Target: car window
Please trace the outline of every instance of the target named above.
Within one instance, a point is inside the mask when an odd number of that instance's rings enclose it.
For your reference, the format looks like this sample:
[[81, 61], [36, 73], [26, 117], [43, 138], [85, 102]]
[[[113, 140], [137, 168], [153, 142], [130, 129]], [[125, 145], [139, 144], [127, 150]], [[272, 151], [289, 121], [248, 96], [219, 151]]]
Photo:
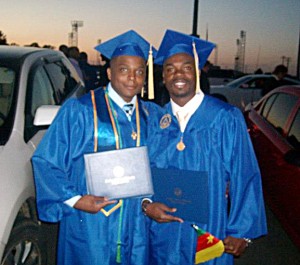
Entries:
[[264, 83], [265, 85], [266, 78], [256, 78], [258, 79], [254, 79], [250, 85], [250, 87], [261, 89], [264, 88]]
[[269, 110], [266, 114], [265, 118], [270, 124], [274, 126], [274, 127], [279, 133], [283, 134], [285, 126], [286, 123], [291, 111], [298, 99], [296, 96], [288, 94], [282, 93], [278, 93], [277, 96], [274, 101], [271, 105]]
[[29, 74], [26, 96], [25, 117], [25, 127], [24, 138], [25, 142], [32, 138], [35, 133], [39, 130], [47, 128], [47, 126], [34, 126], [33, 122], [37, 108], [43, 105], [60, 105], [69, 97], [71, 92], [81, 87], [81, 83], [80, 79], [76, 73], [75, 70], [68, 66], [68, 63], [63, 63], [63, 60], [67, 61], [67, 59], [61, 58], [56, 58], [51, 61], [40, 61], [35, 65], [33, 67]]
[[300, 150], [300, 112], [299, 109], [294, 119], [290, 128], [290, 131], [288, 132], [287, 139], [289, 142], [295, 149]]
[[245, 83], [246, 82], [252, 78], [248, 76], [244, 76], [244, 77], [239, 78], [232, 81], [227, 84], [229, 86], [235, 87], [239, 87], [240, 85]]
[[265, 79], [266, 78], [254, 78], [246, 82], [241, 84], [240, 87], [241, 88], [253, 88], [262, 89], [264, 87]]
[[268, 115], [272, 105], [278, 94], [274, 94], [272, 95], [268, 98], [266, 100], [264, 105], [263, 106], [262, 111], [261, 113], [262, 117], [267, 118]]
[[68, 66], [61, 61], [55, 61], [57, 62], [47, 64], [45, 67], [54, 86], [55, 92], [58, 99], [59, 103], [62, 103], [73, 90], [80, 81], [79, 78], [73, 70], [67, 67]]
[[31, 115], [34, 116], [37, 109], [39, 107], [43, 105], [55, 105], [55, 100], [52, 86], [48, 77], [44, 69], [45, 68], [39, 67], [35, 73], [33, 80], [32, 89], [32, 99], [31, 110]]
[[25, 143], [36, 133], [39, 128], [33, 125], [34, 116], [37, 108], [43, 105], [56, 105], [55, 95], [53, 87], [45, 70], [42, 64], [33, 68], [29, 74], [29, 78], [27, 88], [26, 100], [25, 113], [25, 128], [24, 137]]
[[12, 104], [12, 100], [13, 92], [15, 84], [15, 80], [16, 76], [15, 72], [11, 69], [6, 67], [0, 67], [0, 128], [5, 122], [6, 118], [8, 115], [10, 111]]

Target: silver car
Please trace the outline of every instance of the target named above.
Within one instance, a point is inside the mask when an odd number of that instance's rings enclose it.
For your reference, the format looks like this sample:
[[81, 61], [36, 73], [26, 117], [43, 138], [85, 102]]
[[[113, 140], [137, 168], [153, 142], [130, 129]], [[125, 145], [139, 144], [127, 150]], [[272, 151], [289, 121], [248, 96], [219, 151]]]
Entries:
[[[215, 86], [212, 85], [210, 88], [210, 94], [222, 100], [238, 107], [242, 110], [250, 103], [258, 101], [262, 96], [262, 90], [266, 81], [271, 77], [271, 75], [265, 74], [254, 74], [252, 75], [246, 75], [230, 82], [225, 85]], [[286, 84], [300, 85], [300, 81], [291, 78], [285, 77]]]
[[57, 112], [58, 105], [63, 103], [69, 96], [78, 96], [85, 93], [85, 89], [75, 70], [66, 57], [60, 52], [48, 49], [27, 48], [23, 47], [0, 46], [0, 173], [0, 192], [1, 196], [0, 205], [0, 258], [1, 264], [47, 264], [47, 254], [45, 242], [42, 232], [41, 224], [38, 220], [35, 203], [35, 193], [33, 176], [31, 164], [31, 157], [51, 121]]

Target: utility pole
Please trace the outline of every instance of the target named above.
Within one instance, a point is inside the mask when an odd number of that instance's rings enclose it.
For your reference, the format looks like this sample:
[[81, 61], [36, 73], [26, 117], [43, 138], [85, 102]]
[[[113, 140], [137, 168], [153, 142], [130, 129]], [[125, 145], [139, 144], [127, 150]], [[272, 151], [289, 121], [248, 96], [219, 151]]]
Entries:
[[299, 29], [299, 36], [298, 51], [298, 55], [297, 64], [296, 75], [299, 80], [300, 78], [300, 26]]
[[217, 43], [214, 50], [215, 52], [215, 56], [214, 65], [217, 66], [218, 64], [218, 47]]
[[199, 2], [198, 0], [194, 0], [194, 10], [193, 23], [193, 27], [192, 36], [198, 37], [198, 38], [200, 37], [197, 33], [198, 16], [198, 10]]
[[287, 69], [289, 69], [289, 65], [291, 58], [290, 57], [286, 57], [286, 65]]

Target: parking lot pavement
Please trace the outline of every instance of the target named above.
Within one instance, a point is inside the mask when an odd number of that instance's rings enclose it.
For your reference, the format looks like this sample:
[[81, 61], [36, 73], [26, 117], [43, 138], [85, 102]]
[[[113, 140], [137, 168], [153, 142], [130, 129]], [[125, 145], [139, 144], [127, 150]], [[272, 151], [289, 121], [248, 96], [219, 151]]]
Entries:
[[271, 211], [267, 207], [268, 235], [266, 236], [255, 240], [253, 244], [249, 247], [242, 257], [235, 259], [235, 265], [280, 265], [289, 264], [293, 265], [300, 264], [300, 252], [291, 241]]
[[[267, 208], [268, 234], [267, 236], [257, 239], [254, 242], [247, 250], [242, 257], [235, 259], [235, 265], [282, 265], [289, 264], [293, 265], [300, 264], [300, 252], [291, 241], [271, 211]], [[56, 242], [56, 225], [50, 224], [45, 225], [45, 229], [46, 235], [48, 239], [49, 245], [49, 252], [48, 265], [55, 265], [55, 250], [54, 250]]]

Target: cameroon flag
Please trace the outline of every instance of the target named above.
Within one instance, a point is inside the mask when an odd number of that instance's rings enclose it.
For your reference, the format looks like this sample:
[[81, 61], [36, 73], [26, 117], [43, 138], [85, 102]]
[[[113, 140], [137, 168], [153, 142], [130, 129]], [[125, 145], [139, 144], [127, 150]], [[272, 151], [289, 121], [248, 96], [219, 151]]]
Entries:
[[193, 228], [197, 231], [198, 236], [197, 243], [195, 259], [195, 264], [197, 264], [202, 263], [220, 256], [223, 254], [224, 250], [224, 246], [223, 242], [209, 233], [204, 231], [198, 227], [199, 226], [192, 224]]

